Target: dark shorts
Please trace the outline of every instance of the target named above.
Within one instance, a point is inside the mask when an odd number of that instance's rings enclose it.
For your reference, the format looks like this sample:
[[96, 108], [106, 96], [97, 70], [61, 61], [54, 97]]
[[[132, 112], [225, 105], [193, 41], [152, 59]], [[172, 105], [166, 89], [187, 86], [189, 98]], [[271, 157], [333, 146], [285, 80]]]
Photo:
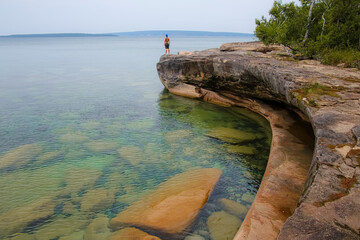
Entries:
[[165, 49], [169, 49], [170, 44], [166, 43], [165, 44]]

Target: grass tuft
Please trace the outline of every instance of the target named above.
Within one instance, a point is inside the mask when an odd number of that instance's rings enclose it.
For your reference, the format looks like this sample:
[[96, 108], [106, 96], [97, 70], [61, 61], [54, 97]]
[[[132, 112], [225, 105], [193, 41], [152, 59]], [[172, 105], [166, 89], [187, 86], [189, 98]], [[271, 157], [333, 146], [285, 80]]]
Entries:
[[328, 65], [342, 65], [343, 67], [352, 68], [356, 68], [360, 69], [360, 51], [354, 49], [338, 50], [332, 50], [326, 49], [321, 55], [321, 63]]
[[334, 97], [339, 98], [339, 96], [337, 92], [344, 89], [343, 87], [332, 87], [320, 84], [316, 82], [306, 85], [305, 87], [294, 90], [291, 92], [296, 93], [296, 97], [298, 101], [302, 101], [305, 97], [307, 99], [308, 105], [312, 106], [313, 107], [317, 107], [317, 106], [316, 100], [319, 100], [321, 96], [326, 95]]

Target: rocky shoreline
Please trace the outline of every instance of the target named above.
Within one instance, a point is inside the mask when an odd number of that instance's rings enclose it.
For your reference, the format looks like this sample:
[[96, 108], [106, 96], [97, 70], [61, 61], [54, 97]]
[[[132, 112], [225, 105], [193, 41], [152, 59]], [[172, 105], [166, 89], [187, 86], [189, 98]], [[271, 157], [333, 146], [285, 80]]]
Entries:
[[[174, 94], [200, 99], [225, 106], [245, 106], [267, 117], [272, 126], [273, 140], [267, 169], [255, 200], [235, 239], [360, 239], [360, 87], [360, 72], [355, 69], [343, 69], [336, 67], [324, 66], [314, 61], [296, 61], [288, 53], [278, 46], [266, 47], [259, 42], [224, 44], [221, 48], [195, 52], [183, 52], [176, 55], [162, 56], [157, 66], [160, 79], [166, 88]], [[302, 118], [310, 121], [315, 137], [315, 148], [313, 154], [306, 151], [299, 152], [306, 143], [300, 141], [298, 136], [292, 134], [292, 130], [297, 129], [302, 132], [298, 125], [289, 123], [290, 112], [286, 108], [292, 109]], [[295, 136], [294, 140], [287, 139], [291, 134]], [[279, 104], [285, 106], [279, 108]]]

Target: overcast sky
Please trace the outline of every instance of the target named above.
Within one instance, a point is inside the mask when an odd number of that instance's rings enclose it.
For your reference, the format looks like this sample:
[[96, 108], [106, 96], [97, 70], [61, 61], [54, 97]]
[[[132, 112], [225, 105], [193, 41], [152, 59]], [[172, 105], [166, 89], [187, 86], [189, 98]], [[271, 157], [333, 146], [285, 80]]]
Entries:
[[[253, 33], [255, 26], [255, 19], [267, 14], [273, 3], [273, 0], [158, 0], [0, 0], [0, 35], [42, 33], [104, 33], [149, 30], [192, 30], [211, 31], [232, 32]], [[290, 0], [283, 0], [283, 2], [290, 2]]]

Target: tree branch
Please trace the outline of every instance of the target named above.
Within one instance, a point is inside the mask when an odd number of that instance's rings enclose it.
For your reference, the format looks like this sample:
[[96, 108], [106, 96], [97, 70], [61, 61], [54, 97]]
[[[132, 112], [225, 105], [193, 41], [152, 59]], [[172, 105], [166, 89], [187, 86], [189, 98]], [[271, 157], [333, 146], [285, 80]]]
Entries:
[[303, 44], [305, 47], [309, 34], [309, 33], [311, 26], [312, 21], [311, 20], [312, 12], [315, 2], [315, 0], [312, 0], [311, 3], [310, 7], [309, 12], [307, 23], [306, 32], [303, 40]]

